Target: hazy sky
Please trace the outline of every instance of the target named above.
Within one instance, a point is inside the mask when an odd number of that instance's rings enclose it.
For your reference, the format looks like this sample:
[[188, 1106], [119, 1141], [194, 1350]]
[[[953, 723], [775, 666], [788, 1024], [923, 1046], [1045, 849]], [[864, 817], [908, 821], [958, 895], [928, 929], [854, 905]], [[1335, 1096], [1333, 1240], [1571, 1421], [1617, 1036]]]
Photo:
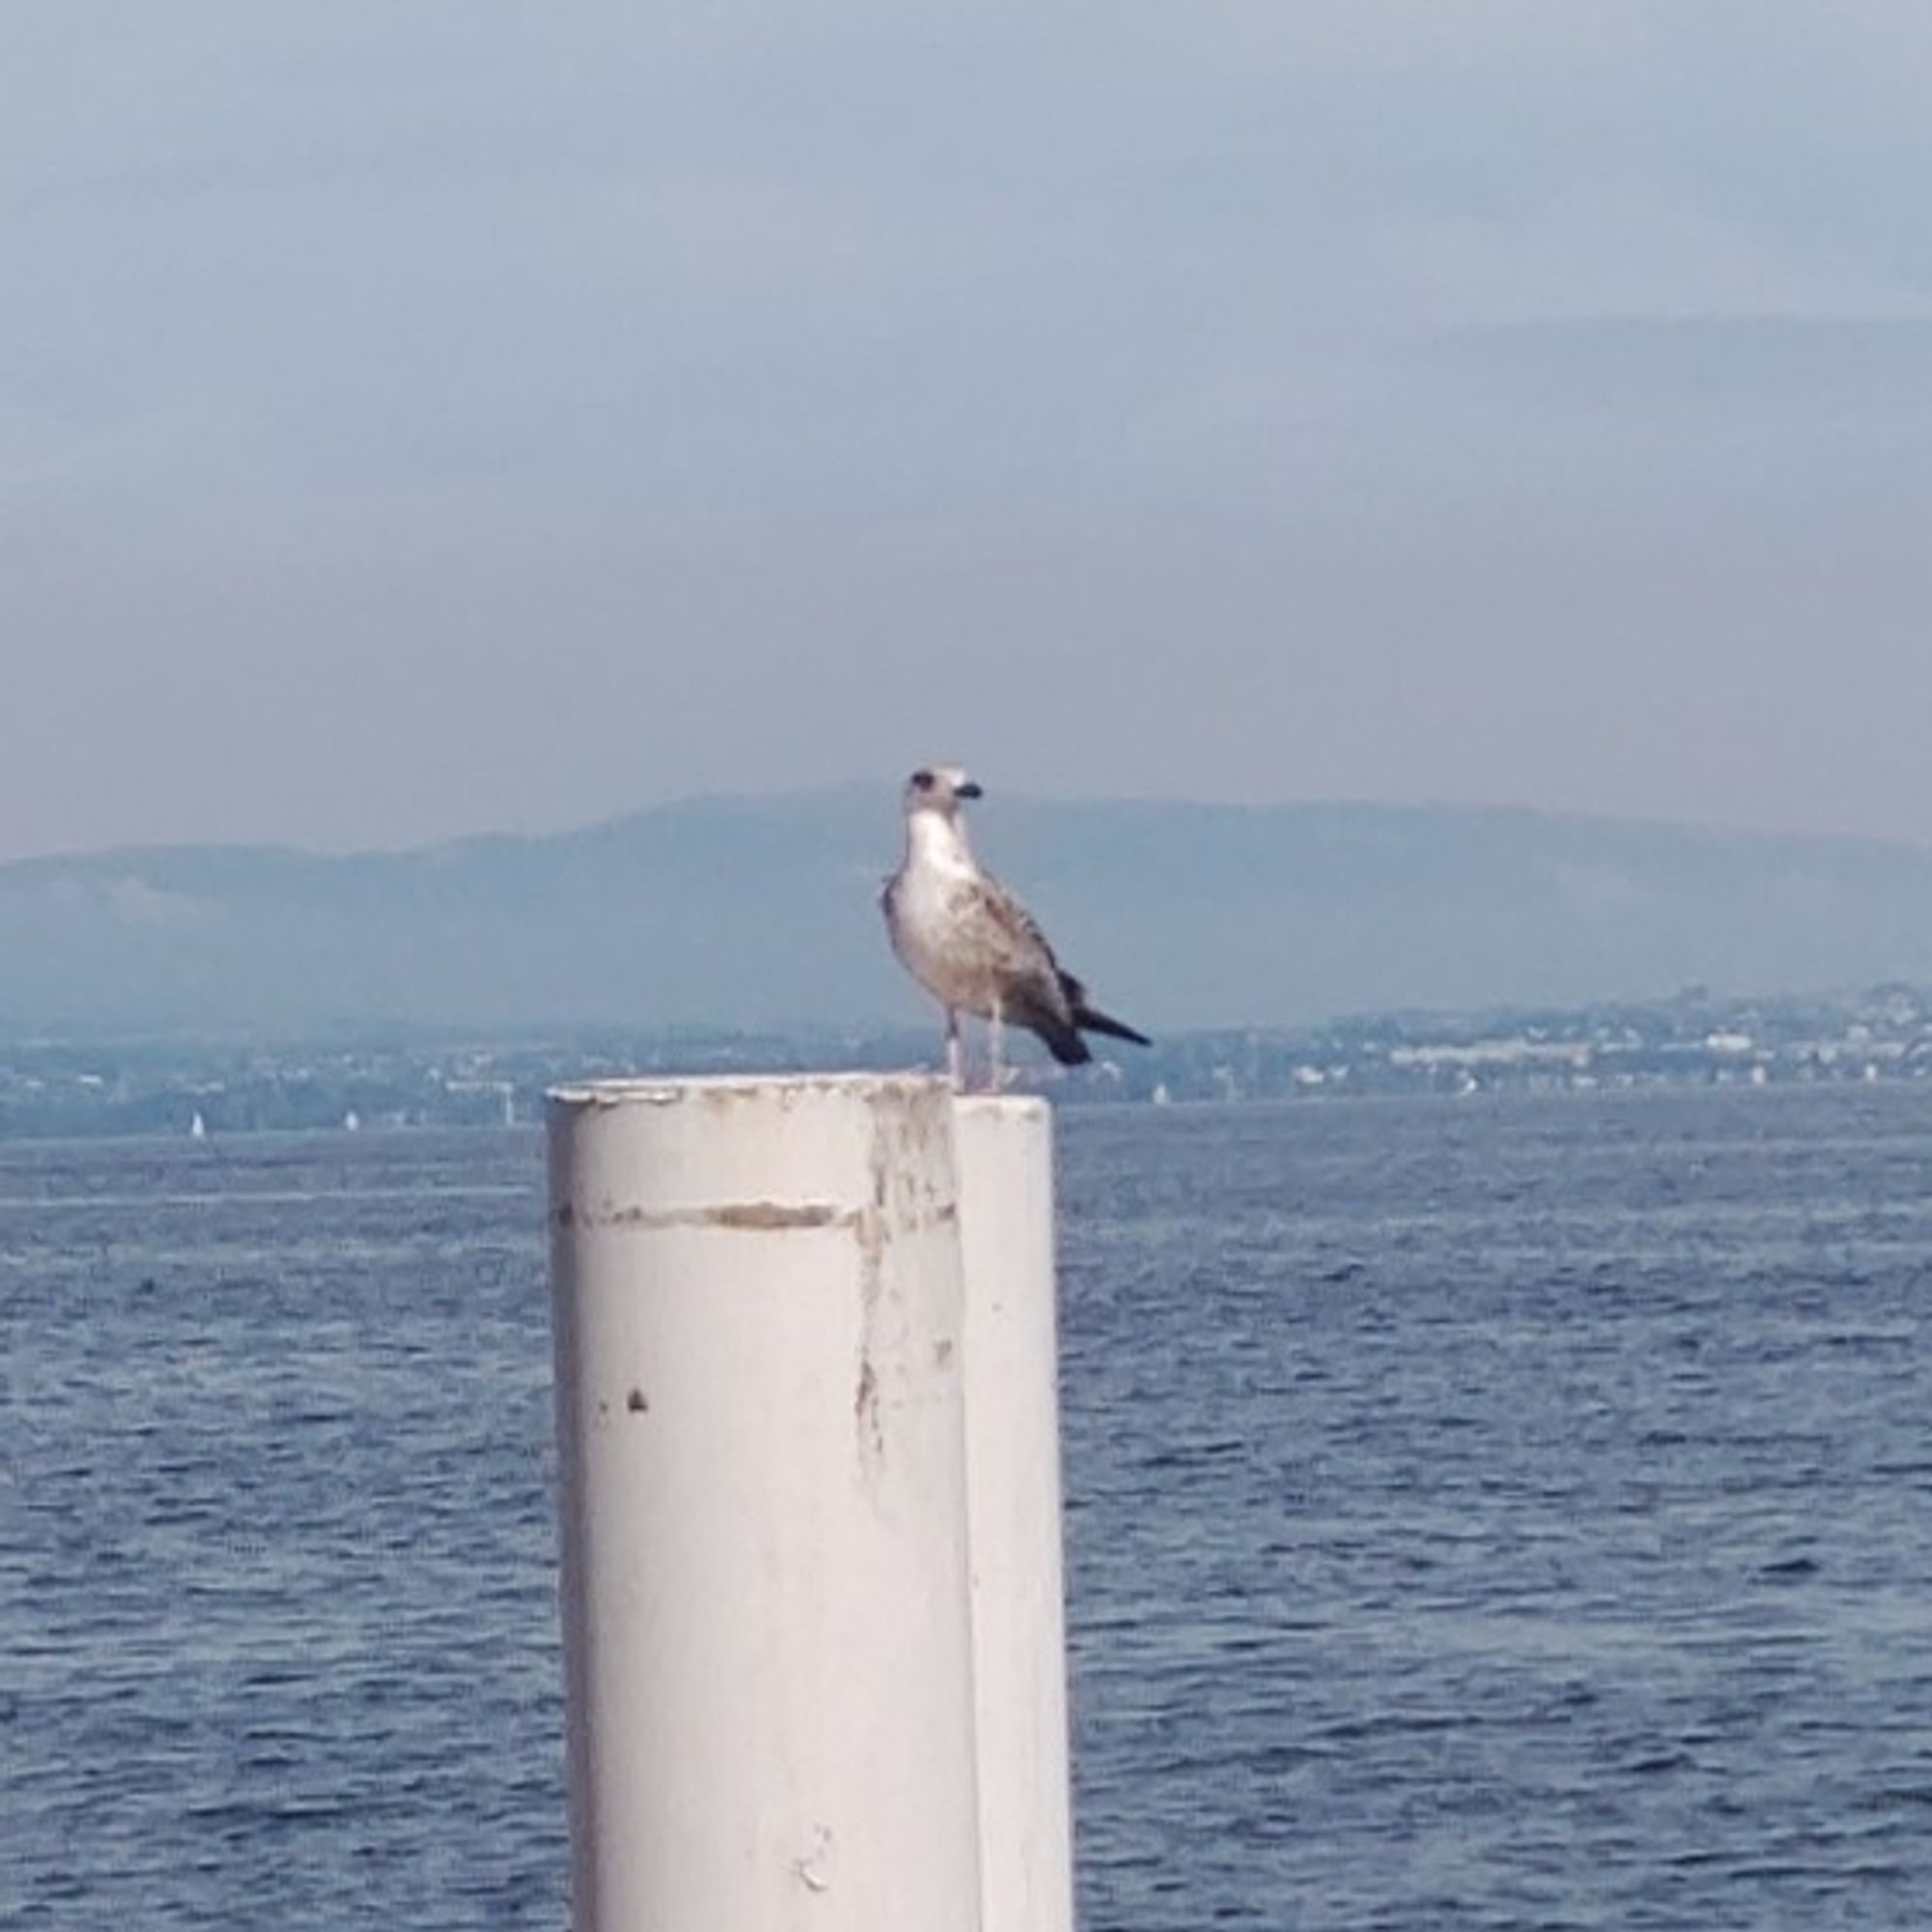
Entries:
[[952, 0], [263, 6], [259, 0], [11, 0], [0, 41], [0, 855], [196, 838], [349, 845], [576, 823], [675, 794], [880, 778], [945, 752], [1010, 790], [1252, 798], [1474, 799], [1932, 838], [1932, 15], [1923, 0]]

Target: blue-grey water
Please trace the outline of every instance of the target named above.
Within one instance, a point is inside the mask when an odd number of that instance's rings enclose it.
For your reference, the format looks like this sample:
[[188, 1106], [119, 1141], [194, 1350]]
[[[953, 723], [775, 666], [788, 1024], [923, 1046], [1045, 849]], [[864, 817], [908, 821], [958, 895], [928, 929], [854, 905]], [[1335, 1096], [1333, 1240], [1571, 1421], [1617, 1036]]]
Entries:
[[[1921, 1317], [1932, 1290], [1932, 1095], [1884, 1091], [1094, 1111], [1062, 1118], [1063, 1350], [1081, 1904], [1088, 1932], [1190, 1932], [1199, 1927], [1870, 1927], [1932, 1923], [1932, 1383]], [[0, 1924], [10, 1927], [556, 1927], [565, 1921], [549, 1392], [537, 1142], [510, 1133], [0, 1147]]]

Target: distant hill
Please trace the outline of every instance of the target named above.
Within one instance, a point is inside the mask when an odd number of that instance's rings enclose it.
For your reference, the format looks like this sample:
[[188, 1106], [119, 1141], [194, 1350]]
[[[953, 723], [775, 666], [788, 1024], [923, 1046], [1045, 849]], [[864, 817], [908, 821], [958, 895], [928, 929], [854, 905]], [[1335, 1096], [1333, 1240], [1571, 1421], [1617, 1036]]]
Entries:
[[[298, 1032], [434, 1024], [506, 1031], [566, 1025], [861, 1026], [918, 1018], [923, 1009], [887, 953], [874, 897], [898, 843], [895, 798], [873, 789], [685, 802], [554, 838], [480, 838], [419, 852], [329, 858], [268, 848], [169, 848], [0, 866], [0, 1032]], [[988, 801], [976, 818], [980, 851], [1033, 904], [1065, 957], [1112, 1009], [1151, 1028], [1300, 1023], [1344, 1011], [1580, 1003], [1667, 994], [1690, 982], [1759, 993], [1932, 979], [1932, 850], [1866, 841], [1745, 835], [1495, 810]]]

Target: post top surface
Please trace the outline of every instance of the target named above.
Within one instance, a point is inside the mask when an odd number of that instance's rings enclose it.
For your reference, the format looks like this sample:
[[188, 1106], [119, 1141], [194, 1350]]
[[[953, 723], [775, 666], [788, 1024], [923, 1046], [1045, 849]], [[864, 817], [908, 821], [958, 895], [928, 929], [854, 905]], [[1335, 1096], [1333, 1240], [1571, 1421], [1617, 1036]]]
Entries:
[[[563, 1084], [548, 1091], [547, 1099], [556, 1109], [604, 1109], [628, 1106], [663, 1107], [708, 1101], [717, 1105], [764, 1100], [794, 1101], [807, 1094], [867, 1098], [911, 1098], [952, 1094], [944, 1075], [910, 1070], [899, 1072], [811, 1072], [704, 1076], [628, 1075]], [[1048, 1105], [1040, 1096], [985, 1094], [953, 1095], [956, 1104], [968, 1109], [1021, 1113], [1044, 1112]]]
[[1051, 1112], [1050, 1102], [1041, 1094], [992, 1093], [966, 1093], [954, 1095], [955, 1112], [968, 1115], [989, 1115], [1004, 1119], [1048, 1117]]

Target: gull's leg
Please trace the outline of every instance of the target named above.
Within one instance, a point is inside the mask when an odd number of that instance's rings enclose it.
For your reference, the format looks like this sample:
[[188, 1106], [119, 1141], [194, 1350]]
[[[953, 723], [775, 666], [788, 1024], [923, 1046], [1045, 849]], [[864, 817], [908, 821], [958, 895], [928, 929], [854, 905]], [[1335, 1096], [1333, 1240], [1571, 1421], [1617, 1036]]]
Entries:
[[964, 1059], [957, 1011], [949, 1006], [946, 1010], [946, 1049], [949, 1079], [955, 1092], [964, 1090]]
[[989, 1091], [995, 1094], [1003, 1092], [1006, 1082], [1006, 1071], [1004, 1064], [1004, 1024], [1001, 1004], [995, 999], [989, 1016], [989, 1039], [991, 1064]]

